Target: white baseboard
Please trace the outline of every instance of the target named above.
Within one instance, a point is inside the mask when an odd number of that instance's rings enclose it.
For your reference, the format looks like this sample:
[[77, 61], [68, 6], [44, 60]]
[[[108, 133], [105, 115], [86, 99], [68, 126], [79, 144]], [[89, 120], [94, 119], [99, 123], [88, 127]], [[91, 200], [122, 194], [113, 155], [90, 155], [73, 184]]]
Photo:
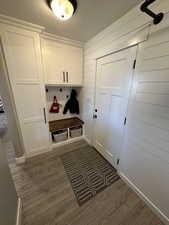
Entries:
[[92, 146], [92, 142], [85, 136], [84, 135], [84, 140], [91, 146]]
[[26, 158], [24, 154], [23, 156], [16, 158], [15, 159], [17, 165], [22, 164], [24, 164], [26, 160]]
[[50, 147], [46, 149], [46, 148], [43, 149], [38, 151], [32, 152], [27, 153], [26, 156], [27, 159], [32, 158], [32, 157], [40, 155], [48, 152], [52, 151], [52, 146], [48, 146]]
[[85, 136], [79, 136], [81, 137], [71, 138], [65, 141], [58, 143], [53, 143], [52, 145], [52, 149], [63, 146], [69, 144], [82, 140], [86, 139], [83, 137]]
[[18, 198], [18, 203], [17, 212], [16, 225], [21, 225], [22, 223], [22, 203], [21, 198]]
[[55, 148], [63, 146], [69, 144], [82, 140], [86, 139], [83, 137], [85, 136], [79, 136], [81, 137], [71, 138], [65, 141], [58, 143], [54, 143], [50, 145], [48, 149], [44, 149], [39, 151], [26, 153], [26, 155], [22, 157], [18, 158], [16, 158], [16, 160], [17, 164], [21, 164], [25, 162], [26, 160], [27, 159], [32, 158], [32, 157], [40, 155], [51, 151]]
[[167, 225], [169, 225], [169, 218], [154, 204], [145, 194], [141, 192], [139, 188], [132, 183], [124, 174], [119, 171], [119, 174], [121, 178], [122, 178], [124, 182], [128, 184], [134, 192], [136, 192], [141, 199], [145, 202], [158, 217]]
[[114, 168], [115, 166], [113, 162], [113, 155], [112, 157], [111, 153], [104, 151], [103, 151], [100, 149], [94, 148], [109, 162]]

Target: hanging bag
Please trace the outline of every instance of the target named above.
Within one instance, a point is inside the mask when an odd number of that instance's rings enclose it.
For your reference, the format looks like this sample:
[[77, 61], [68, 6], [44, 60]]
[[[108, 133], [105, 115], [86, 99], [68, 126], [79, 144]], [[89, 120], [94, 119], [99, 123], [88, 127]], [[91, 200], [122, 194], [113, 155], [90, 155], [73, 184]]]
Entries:
[[59, 113], [60, 104], [57, 102], [57, 99], [55, 95], [53, 101], [53, 102], [50, 109], [50, 113]]

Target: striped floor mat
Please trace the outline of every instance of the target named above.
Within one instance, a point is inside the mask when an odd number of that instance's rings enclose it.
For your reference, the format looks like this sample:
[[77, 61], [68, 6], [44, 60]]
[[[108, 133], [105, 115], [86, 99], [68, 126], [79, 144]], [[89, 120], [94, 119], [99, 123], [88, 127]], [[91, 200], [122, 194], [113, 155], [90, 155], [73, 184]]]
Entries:
[[78, 202], [79, 206], [83, 205], [86, 202], [102, 191], [107, 187], [114, 183], [115, 182], [120, 179], [115, 169], [99, 154], [96, 150], [91, 147], [86, 147], [79, 150], [80, 149], [65, 154], [61, 156], [61, 159], [63, 163], [65, 170], [70, 181], [74, 192]]

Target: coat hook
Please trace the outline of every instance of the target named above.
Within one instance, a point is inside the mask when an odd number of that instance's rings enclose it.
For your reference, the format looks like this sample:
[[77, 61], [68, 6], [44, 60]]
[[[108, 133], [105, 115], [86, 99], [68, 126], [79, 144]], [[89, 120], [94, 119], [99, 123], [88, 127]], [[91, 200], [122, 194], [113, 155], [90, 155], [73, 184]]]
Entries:
[[164, 13], [155, 14], [154, 12], [147, 8], [149, 5], [156, 1], [157, 0], [144, 0], [146, 1], [142, 4], [140, 9], [142, 9], [140, 10], [147, 14], [154, 19], [153, 22], [155, 25], [159, 24], [162, 20], [164, 16]]

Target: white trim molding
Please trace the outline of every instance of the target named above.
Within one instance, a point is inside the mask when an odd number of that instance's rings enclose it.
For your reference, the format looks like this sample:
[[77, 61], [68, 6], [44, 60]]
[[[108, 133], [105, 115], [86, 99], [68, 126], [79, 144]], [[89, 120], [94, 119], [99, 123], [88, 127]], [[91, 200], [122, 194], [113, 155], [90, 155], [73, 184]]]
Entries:
[[102, 150], [95, 147], [94, 148], [108, 161], [114, 168], [115, 166], [113, 161], [113, 157], [111, 153], [106, 151], [102, 151]]
[[17, 213], [16, 221], [16, 225], [21, 225], [22, 223], [22, 203], [21, 198], [18, 198], [18, 202]]
[[59, 42], [61, 43], [70, 45], [82, 48], [83, 46], [84, 48], [84, 43], [79, 41], [74, 40], [64, 37], [49, 33], [45, 32], [42, 32], [40, 36], [41, 36], [41, 38], [47, 39]]
[[154, 204], [141, 190], [126, 177], [123, 173], [119, 172], [119, 174], [123, 181], [130, 186], [133, 191], [145, 202], [158, 217], [167, 225], [169, 225], [169, 218]]
[[34, 151], [27, 153], [26, 152], [26, 157], [25, 158], [27, 159], [32, 158], [39, 155], [53, 151], [52, 150], [52, 146], [51, 145], [47, 148], [39, 149], [39, 151], [36, 151], [32, 152]]
[[32, 158], [39, 155], [50, 152], [54, 151], [52, 150], [58, 147], [64, 146], [68, 144], [69, 144], [83, 140], [85, 140], [84, 136], [80, 136], [80, 137], [71, 138], [65, 141], [58, 143], [51, 143], [51, 144], [48, 149], [44, 149], [40, 151], [31, 152], [27, 153], [25, 157], [25, 162], [26, 160], [27, 159]]
[[68, 144], [69, 144], [83, 140], [85, 140], [84, 136], [80, 136], [80, 137], [71, 138], [65, 141], [58, 143], [53, 143], [52, 145], [52, 149], [54, 149], [58, 147], [64, 146]]
[[34, 31], [40, 33], [44, 30], [45, 30], [45, 27], [38, 25], [27, 22], [23, 20], [18, 19], [11, 17], [1, 14], [0, 15], [0, 23], [1, 23], [17, 27], [32, 31]]
[[28, 22], [27, 22], [23, 20], [17, 19], [13, 17], [8, 16], [1, 14], [0, 15], [0, 23], [5, 25], [9, 25], [15, 27], [27, 30], [39, 33], [41, 33], [41, 38], [43, 38], [55, 41], [66, 44], [78, 47], [83, 48], [85, 43], [64, 37], [49, 33], [45, 32], [45, 30], [46, 28], [42, 26]]
[[92, 146], [92, 142], [85, 136], [84, 135], [84, 140], [91, 146]]

